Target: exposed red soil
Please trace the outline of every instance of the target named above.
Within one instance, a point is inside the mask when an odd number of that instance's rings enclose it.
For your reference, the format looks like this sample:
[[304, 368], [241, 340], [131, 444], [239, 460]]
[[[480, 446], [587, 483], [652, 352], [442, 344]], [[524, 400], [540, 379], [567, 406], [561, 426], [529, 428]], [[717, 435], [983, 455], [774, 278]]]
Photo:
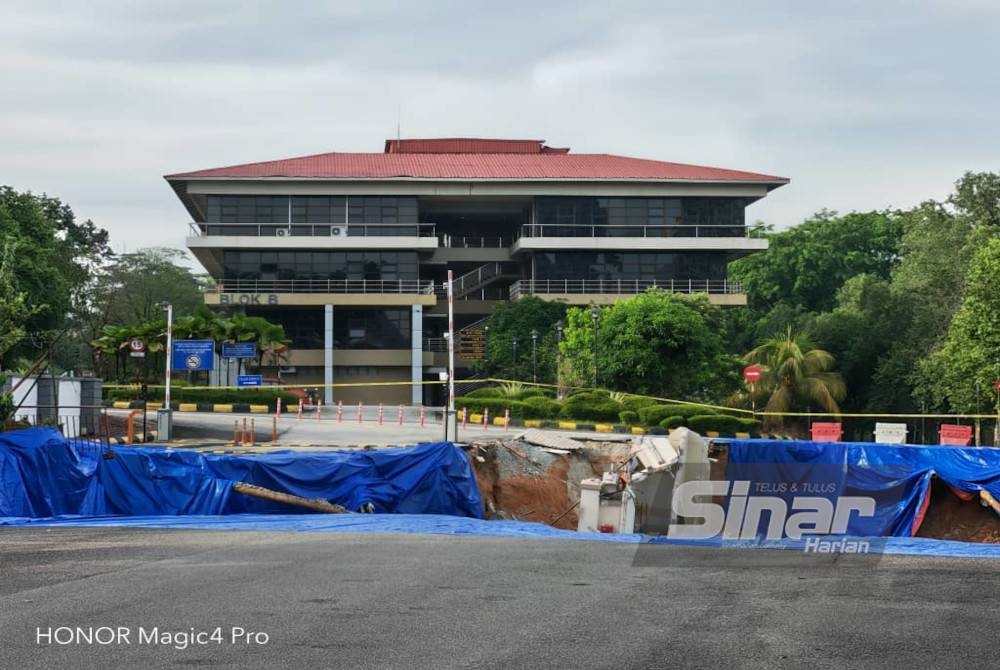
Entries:
[[962, 500], [942, 481], [935, 479], [932, 484], [930, 503], [923, 522], [917, 533], [917, 537], [987, 543], [1000, 543], [1000, 517], [990, 507], [984, 507], [980, 504], [978, 495], [967, 501]]

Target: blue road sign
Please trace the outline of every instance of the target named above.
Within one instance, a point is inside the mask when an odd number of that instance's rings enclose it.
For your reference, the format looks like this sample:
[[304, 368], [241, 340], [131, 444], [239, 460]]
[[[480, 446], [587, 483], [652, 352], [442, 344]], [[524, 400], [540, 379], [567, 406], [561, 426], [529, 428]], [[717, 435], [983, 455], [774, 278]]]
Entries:
[[227, 358], [255, 358], [257, 354], [256, 351], [256, 344], [253, 342], [245, 342], [233, 343], [223, 342], [222, 347], [222, 357]]
[[189, 371], [210, 370], [214, 369], [214, 356], [215, 344], [213, 340], [177, 340], [173, 341], [172, 366], [173, 370], [185, 370]]
[[237, 382], [237, 387], [258, 387], [262, 385], [262, 375], [238, 375]]

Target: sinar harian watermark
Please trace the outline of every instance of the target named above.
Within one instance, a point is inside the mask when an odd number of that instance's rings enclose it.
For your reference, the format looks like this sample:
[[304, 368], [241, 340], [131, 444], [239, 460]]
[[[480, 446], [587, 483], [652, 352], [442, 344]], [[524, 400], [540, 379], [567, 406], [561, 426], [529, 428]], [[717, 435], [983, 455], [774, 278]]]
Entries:
[[[694, 480], [682, 483], [672, 491], [671, 502], [672, 521], [667, 534], [672, 537], [690, 539], [756, 539], [779, 540], [783, 538], [798, 540], [809, 535], [804, 551], [823, 552], [863, 553], [871, 549], [868, 542], [842, 541], [830, 542], [820, 536], [846, 536], [852, 518], [875, 516], [877, 502], [869, 496], [830, 496], [826, 486], [815, 484], [801, 490], [809, 494], [823, 492], [828, 495], [797, 495], [800, 484], [789, 484], [780, 492], [783, 496], [751, 494], [752, 481], [736, 481]], [[729, 505], [719, 504], [712, 499], [725, 496]], [[761, 535], [760, 530], [766, 517], [766, 531]], [[769, 491], [768, 487], [757, 485], [756, 490]]]

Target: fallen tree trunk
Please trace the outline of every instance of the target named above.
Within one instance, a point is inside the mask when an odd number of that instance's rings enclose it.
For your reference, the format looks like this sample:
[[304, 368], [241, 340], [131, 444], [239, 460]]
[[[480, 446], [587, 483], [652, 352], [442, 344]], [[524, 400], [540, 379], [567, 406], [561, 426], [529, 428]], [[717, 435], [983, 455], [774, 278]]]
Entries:
[[314, 511], [335, 514], [341, 514], [350, 512], [345, 508], [322, 499], [309, 499], [260, 487], [255, 485], [239, 482], [234, 484], [234, 490], [242, 494], [285, 504], [303, 507]]

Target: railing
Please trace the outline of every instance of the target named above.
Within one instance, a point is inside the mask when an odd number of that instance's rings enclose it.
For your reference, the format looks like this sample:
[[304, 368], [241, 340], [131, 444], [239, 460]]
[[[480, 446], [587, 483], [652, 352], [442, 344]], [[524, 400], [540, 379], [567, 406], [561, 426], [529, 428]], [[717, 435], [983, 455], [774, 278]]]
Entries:
[[34, 406], [23, 405], [16, 409], [12, 418], [16, 422], [23, 423], [33, 426], [50, 426], [58, 429], [69, 442], [80, 451], [91, 450], [94, 455], [99, 455], [108, 450], [110, 442], [109, 438], [111, 430], [107, 409], [99, 405], [86, 405]]
[[447, 338], [440, 337], [438, 338], [425, 338], [423, 345], [423, 351], [428, 352], [447, 352]]
[[209, 293], [319, 293], [344, 294], [434, 294], [434, 283], [430, 281], [414, 280], [352, 280], [348, 279], [280, 280], [220, 279], [216, 286], [205, 289]]
[[674, 224], [638, 225], [619, 224], [591, 225], [529, 224], [521, 227], [521, 237], [537, 238], [542, 237], [621, 238], [662, 238], [677, 237], [681, 238], [718, 237], [755, 237], [761, 226], [726, 225], [702, 225]]
[[478, 237], [456, 236], [448, 234], [439, 235], [440, 245], [444, 248], [504, 248], [509, 247], [512, 243], [512, 238], [498, 237]]
[[633, 280], [597, 279], [599, 280], [522, 280], [513, 283], [510, 288], [511, 300], [524, 295], [565, 294], [589, 294], [632, 295], [641, 293], [651, 288], [658, 288], [669, 292], [684, 293], [735, 294], [742, 293], [742, 285], [737, 281], [709, 279]]
[[188, 224], [194, 237], [209, 236], [287, 237], [384, 237], [388, 236], [411, 237], [436, 237], [436, 225], [431, 223], [267, 223], [233, 223], [200, 222]]

